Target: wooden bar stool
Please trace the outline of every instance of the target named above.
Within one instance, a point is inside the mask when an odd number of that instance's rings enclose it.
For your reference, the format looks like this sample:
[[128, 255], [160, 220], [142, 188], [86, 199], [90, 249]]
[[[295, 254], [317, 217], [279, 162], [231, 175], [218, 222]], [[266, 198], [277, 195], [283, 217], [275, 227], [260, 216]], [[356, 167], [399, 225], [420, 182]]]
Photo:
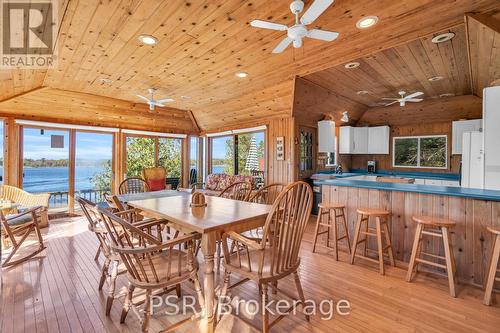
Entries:
[[494, 283], [495, 285], [495, 281], [500, 282], [500, 277], [496, 277], [497, 273], [500, 273], [500, 269], [497, 268], [499, 263], [500, 255], [500, 228], [495, 228], [487, 227], [488, 231], [492, 233], [494, 238], [493, 239], [493, 246], [492, 253], [490, 259], [490, 263], [488, 275], [486, 277], [486, 285], [484, 299], [483, 303], [486, 305], [491, 305]]
[[[395, 264], [389, 228], [387, 223], [390, 212], [380, 209], [361, 208], [357, 210], [358, 216], [358, 220], [356, 225], [352, 251], [351, 252], [351, 264], [354, 264], [355, 257], [359, 257], [379, 264], [379, 268], [380, 274], [385, 275], [384, 264], [384, 251], [386, 251], [390, 261], [391, 265], [395, 266]], [[367, 254], [368, 249], [367, 244], [369, 236], [377, 238], [377, 246], [378, 260], [368, 257]], [[375, 218], [376, 224], [375, 229], [369, 227], [369, 217]], [[364, 243], [364, 251], [363, 255], [356, 253], [359, 244]], [[384, 234], [385, 242], [385, 247], [383, 246], [382, 233]], [[366, 235], [363, 239], [359, 239], [362, 234]], [[362, 230], [363, 224], [365, 224], [363, 232]]]
[[[457, 225], [454, 221], [426, 216], [414, 216], [413, 221], [417, 222], [417, 227], [407, 274], [407, 282], [411, 282], [414, 270], [417, 268], [418, 264], [424, 264], [444, 269], [447, 273], [449, 283], [450, 293], [451, 297], [456, 297], [454, 278], [455, 272], [456, 272], [455, 261], [451, 244], [449, 229]], [[421, 246], [423, 235], [442, 238], [444, 247], [445, 257], [434, 254], [423, 252]], [[444, 260], [446, 264], [442, 264], [421, 258], [420, 255], [430, 258], [434, 258]]]
[[[318, 236], [322, 234], [327, 234], [327, 239], [326, 246], [330, 248], [330, 227], [333, 231], [333, 240], [335, 243], [334, 250], [335, 248], [335, 260], [338, 260], [338, 241], [346, 239], [349, 252], [351, 252], [351, 249], [347, 223], [345, 215], [345, 206], [341, 204], [326, 204], [320, 203], [316, 226], [312, 252], [315, 252]], [[338, 223], [342, 224], [345, 232], [344, 236], [338, 237]], [[323, 215], [327, 215], [327, 219], [326, 223], [322, 223]], [[320, 226], [328, 227], [323, 231], [319, 232]], [[333, 209], [334, 217], [332, 222], [331, 214], [330, 214]]]

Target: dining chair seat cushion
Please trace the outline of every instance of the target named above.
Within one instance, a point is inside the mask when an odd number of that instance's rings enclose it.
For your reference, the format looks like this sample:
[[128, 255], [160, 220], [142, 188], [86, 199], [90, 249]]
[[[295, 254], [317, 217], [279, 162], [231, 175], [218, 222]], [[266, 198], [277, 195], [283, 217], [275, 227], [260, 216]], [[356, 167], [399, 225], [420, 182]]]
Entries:
[[166, 179], [160, 178], [156, 179], [148, 179], [147, 182], [149, 187], [151, 191], [156, 191], [165, 190], [166, 187], [165, 180]]
[[[189, 276], [192, 270], [188, 269], [187, 262], [187, 252], [176, 250], [164, 250], [164, 251], [156, 253], [150, 257], [152, 261], [149, 261], [147, 257], [137, 256], [138, 260], [140, 260], [144, 270], [147, 280], [142, 273], [140, 280], [132, 277], [131, 278], [136, 286], [147, 286], [153, 284], [161, 285], [169, 282], [169, 280]], [[197, 268], [197, 263], [194, 259], [193, 266]], [[180, 256], [181, 263], [179, 266], [179, 254]]]
[[33, 220], [33, 218], [31, 214], [22, 215], [22, 216], [17, 217], [15, 216], [19, 214], [9, 214], [11, 215], [6, 215], [7, 223], [11, 226], [17, 226], [32, 222]]

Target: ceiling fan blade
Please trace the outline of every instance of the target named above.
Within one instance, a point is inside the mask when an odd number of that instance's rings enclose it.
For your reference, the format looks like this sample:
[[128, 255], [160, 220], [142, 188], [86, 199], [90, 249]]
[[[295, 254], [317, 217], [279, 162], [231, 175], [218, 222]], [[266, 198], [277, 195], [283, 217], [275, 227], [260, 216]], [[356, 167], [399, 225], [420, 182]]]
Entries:
[[423, 101], [423, 99], [419, 99], [411, 98], [409, 99], [405, 99], [406, 102], [419, 102]]
[[314, 39], [326, 41], [330, 42], [338, 38], [339, 34], [340, 33], [327, 31], [316, 29], [308, 30], [307, 37]]
[[415, 97], [416, 97], [420, 96], [424, 94], [423, 92], [417, 92], [413, 93], [404, 97], [406, 100], [411, 99]]
[[157, 106], [161, 107], [165, 107], [165, 105], [161, 103], [155, 102], [154, 105]]
[[250, 22], [250, 24], [252, 27], [268, 29], [274, 30], [285, 31], [289, 28], [286, 25], [274, 23], [266, 21], [258, 20], [254, 20]]
[[281, 41], [275, 48], [272, 52], [273, 53], [281, 53], [290, 45], [293, 40], [291, 38], [287, 37]]
[[312, 23], [334, 2], [334, 0], [315, 0], [313, 3], [304, 14], [300, 20], [302, 24], [307, 25]]
[[175, 100], [171, 98], [164, 98], [166, 99], [161, 99], [156, 101], [157, 104], [167, 103], [170, 102], [174, 102]]
[[399, 101], [396, 100], [392, 102], [384, 105], [385, 106], [389, 106], [399, 102]]
[[398, 98], [382, 98], [382, 100], [399, 101], [398, 100], [400, 99]]
[[148, 103], [151, 101], [147, 98], [141, 95], [135, 95], [138, 97], [142, 99]]

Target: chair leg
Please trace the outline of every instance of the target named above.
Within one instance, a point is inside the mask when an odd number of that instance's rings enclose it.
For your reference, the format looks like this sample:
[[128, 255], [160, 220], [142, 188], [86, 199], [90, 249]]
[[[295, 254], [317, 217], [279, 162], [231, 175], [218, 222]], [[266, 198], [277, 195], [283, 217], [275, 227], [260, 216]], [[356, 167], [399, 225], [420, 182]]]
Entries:
[[227, 295], [228, 287], [229, 289], [230, 278], [231, 272], [227, 271], [226, 271], [224, 275], [223, 286], [221, 290], [221, 297], [223, 297]]
[[446, 227], [441, 227], [443, 239], [446, 263], [448, 278], [449, 282], [450, 294], [452, 297], [456, 297], [455, 285], [454, 280], [454, 272], [452, 260], [451, 256], [453, 256], [451, 245], [449, 242], [449, 237], [448, 228]]
[[273, 288], [271, 288], [272, 292], [273, 295], [277, 295], [278, 289], [277, 291], [278, 285], [278, 280], [275, 281], [271, 284], [273, 284]]
[[221, 273], [220, 272], [221, 260], [221, 249], [222, 245], [220, 240], [217, 244], [217, 264], [216, 262], [217, 268], [217, 274]]
[[135, 285], [134, 287], [130, 282], [128, 286], [128, 291], [126, 297], [122, 310], [120, 319], [120, 323], [124, 323], [130, 309], [132, 301], [134, 289], [135, 289]]
[[262, 333], [269, 333], [269, 316], [266, 310], [266, 306], [268, 302], [268, 284], [266, 283], [261, 286], [261, 304], [262, 310], [261, 308], [262, 316]]
[[[294, 278], [296, 287], [299, 297], [300, 301], [301, 299], [303, 310], [305, 306], [305, 298], [303, 290], [301, 285], [300, 278], [297, 271], [295, 272], [294, 273]], [[305, 317], [307, 321], [310, 321], [310, 316], [304, 313]]]
[[109, 273], [108, 273], [110, 261], [108, 258], [106, 258], [102, 268], [101, 276], [98, 290], [102, 290], [102, 288], [107, 278]]
[[379, 263], [379, 271], [381, 275], [385, 275], [384, 265], [383, 246], [381, 230], [381, 222], [379, 217], [376, 217], [376, 227], [377, 241], [378, 253], [379, 259], [378, 257]]
[[315, 253], [316, 246], [318, 235], [320, 225], [322, 218], [322, 208], [319, 208], [315, 230], [313, 243], [313, 247], [312, 252]]
[[200, 282], [197, 275], [193, 278], [194, 287], [197, 295], [198, 301], [202, 310], [204, 310], [205, 306], [205, 302], [203, 293]]
[[142, 332], [147, 333], [149, 330], [149, 325], [151, 314], [151, 297], [152, 291], [148, 289], [146, 292], [144, 308], [144, 317], [142, 323]]
[[329, 221], [329, 228], [333, 229], [333, 240], [335, 244], [335, 250], [334, 248], [335, 254], [335, 260], [338, 261], [338, 233], [337, 220], [336, 211], [334, 212], [335, 216], [333, 220], [333, 228], [331, 228], [332, 226], [331, 224], [332, 222], [331, 218]]
[[102, 247], [100, 244], [95, 255], [94, 260], [97, 261], [99, 257], [101, 252], [101, 247]]
[[493, 289], [494, 284], [497, 270], [498, 263], [500, 258], [500, 235], [496, 235], [494, 241], [492, 254], [490, 260], [489, 271], [487, 277], [484, 297], [483, 304], [487, 305], [491, 305]]
[[393, 250], [391, 238], [391, 234], [388, 226], [388, 222], [387, 219], [383, 222], [384, 232], [386, 246], [390, 246], [388, 248], [388, 257], [389, 255], [390, 262], [393, 267], [396, 267]]
[[182, 296], [181, 288], [181, 284], [177, 284], [175, 287], [176, 291], [176, 296], [180, 299]]
[[347, 222], [345, 212], [345, 208], [342, 208], [342, 217], [345, 234], [345, 235], [347, 241], [349, 254], [350, 253], [352, 252], [351, 247], [350, 239], [349, 234]]
[[110, 282], [107, 300], [106, 305], [106, 316], [109, 316], [114, 299], [115, 288], [116, 286], [116, 281], [118, 270], [119, 262], [115, 259], [112, 263], [112, 269], [110, 277]]
[[351, 259], [350, 261], [351, 265], [354, 264], [354, 261], [358, 245], [360, 232], [361, 230], [362, 219], [362, 215], [358, 215], [358, 220], [355, 229], [355, 233], [353, 241], [351, 255]]
[[407, 274], [406, 279], [407, 282], [411, 282], [412, 277], [415, 266], [416, 259], [418, 255], [419, 245], [421, 241], [422, 224], [418, 223], [417, 228], [415, 234], [414, 241], [413, 245]]

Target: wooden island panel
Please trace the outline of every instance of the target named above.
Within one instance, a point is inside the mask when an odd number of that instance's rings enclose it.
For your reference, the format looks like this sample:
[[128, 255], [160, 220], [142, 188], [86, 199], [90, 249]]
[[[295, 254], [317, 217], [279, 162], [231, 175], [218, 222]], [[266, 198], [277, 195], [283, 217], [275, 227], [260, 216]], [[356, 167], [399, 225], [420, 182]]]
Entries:
[[[426, 215], [453, 220], [458, 224], [451, 230], [453, 251], [456, 259], [458, 277], [461, 282], [482, 285], [487, 269], [493, 238], [487, 230], [488, 225], [500, 227], [500, 202], [480, 200], [452, 196], [405, 192], [323, 185], [322, 203], [341, 203], [346, 205], [346, 212], [350, 236], [354, 236], [354, 228], [357, 217], [356, 209], [360, 207], [379, 208], [386, 209], [392, 213], [389, 223], [395, 257], [400, 265], [407, 265], [410, 257], [417, 223], [412, 222], [412, 215]], [[424, 237], [423, 251], [444, 256], [444, 252], [440, 240]], [[370, 241], [368, 246], [375, 249], [375, 243]]]

